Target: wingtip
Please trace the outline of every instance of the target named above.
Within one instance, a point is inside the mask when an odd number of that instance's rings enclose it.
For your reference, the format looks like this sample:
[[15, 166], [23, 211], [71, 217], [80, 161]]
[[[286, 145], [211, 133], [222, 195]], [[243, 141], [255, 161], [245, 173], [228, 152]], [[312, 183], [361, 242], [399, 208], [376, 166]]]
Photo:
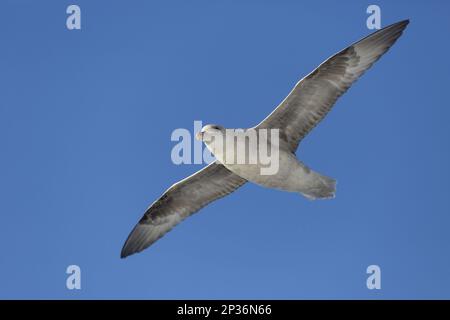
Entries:
[[123, 250], [125, 249], [122, 249], [120, 255], [120, 259], [124, 259], [130, 255], [128, 254]]
[[387, 29], [398, 28], [399, 26], [402, 30], [406, 28], [406, 27], [410, 22], [410, 18], [402, 20], [401, 21], [395, 22], [386, 26], [386, 27], [381, 28], [379, 31]]
[[408, 18], [409, 19], [405, 19], [393, 24], [392, 26], [402, 26], [402, 28], [406, 28], [406, 26], [410, 23], [410, 19]]
[[137, 252], [135, 251], [134, 251], [127, 246], [128, 240], [124, 245], [121, 251], [120, 256], [121, 259], [124, 259], [131, 255], [132, 255]]
[[410, 19], [409, 18], [401, 21], [399, 22], [403, 25], [404, 25], [405, 28], [410, 22]]
[[[130, 237], [133, 232], [132, 231], [129, 237], [128, 237], [123, 246], [120, 254], [120, 258], [123, 259], [124, 259], [133, 254], [136, 253], [136, 250], [131, 247], [133, 246], [130, 246]], [[134, 229], [133, 230], [134, 232]]]

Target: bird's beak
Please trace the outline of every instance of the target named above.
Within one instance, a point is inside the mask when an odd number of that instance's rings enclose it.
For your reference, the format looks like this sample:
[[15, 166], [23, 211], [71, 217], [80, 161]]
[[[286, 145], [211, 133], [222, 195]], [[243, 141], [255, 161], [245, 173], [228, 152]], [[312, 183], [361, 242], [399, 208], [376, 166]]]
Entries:
[[199, 131], [196, 135], [195, 138], [196, 136], [196, 140], [203, 141], [203, 132]]

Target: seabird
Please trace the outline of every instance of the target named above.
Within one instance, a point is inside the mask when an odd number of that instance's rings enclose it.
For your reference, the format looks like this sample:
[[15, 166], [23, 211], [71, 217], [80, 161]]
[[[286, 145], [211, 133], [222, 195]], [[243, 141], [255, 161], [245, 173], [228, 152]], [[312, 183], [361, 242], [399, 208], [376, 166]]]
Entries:
[[224, 133], [225, 129], [217, 125], [205, 125], [195, 138], [203, 141], [216, 157], [215, 161], [192, 175], [172, 185], [161, 197], [151, 204], [128, 237], [121, 251], [121, 258], [144, 250], [160, 238], [180, 222], [211, 202], [232, 193], [248, 181], [264, 186], [299, 193], [311, 199], [333, 198], [335, 193], [335, 180], [313, 171], [296, 158], [295, 153], [301, 140], [326, 116], [338, 98], [396, 42], [410, 21], [404, 20], [388, 26], [371, 34], [327, 59], [313, 71], [298, 82], [289, 94], [270, 115], [252, 129], [258, 131], [262, 129], [279, 129], [279, 171], [273, 175], [263, 175], [254, 168], [259, 168], [260, 164], [227, 164], [222, 153], [215, 152], [212, 135]]

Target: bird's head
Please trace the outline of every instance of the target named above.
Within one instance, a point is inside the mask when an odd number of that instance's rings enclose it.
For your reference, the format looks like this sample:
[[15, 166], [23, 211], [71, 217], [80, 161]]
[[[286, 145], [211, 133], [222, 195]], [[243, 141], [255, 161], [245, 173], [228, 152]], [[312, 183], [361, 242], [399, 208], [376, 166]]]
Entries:
[[212, 124], [208, 124], [203, 127], [196, 135], [196, 139], [200, 141], [211, 141], [211, 138], [215, 136], [224, 134], [226, 129], [219, 125]]

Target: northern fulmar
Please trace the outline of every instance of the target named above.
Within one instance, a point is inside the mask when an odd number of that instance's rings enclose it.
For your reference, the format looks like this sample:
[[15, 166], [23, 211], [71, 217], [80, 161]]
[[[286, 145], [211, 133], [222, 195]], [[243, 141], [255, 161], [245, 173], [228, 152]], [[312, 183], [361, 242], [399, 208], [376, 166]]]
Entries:
[[225, 133], [225, 129], [218, 125], [205, 125], [195, 137], [204, 142], [209, 150], [214, 154], [216, 160], [192, 175], [172, 185], [161, 197], [151, 204], [128, 237], [121, 251], [121, 259], [146, 249], [184, 219], [208, 204], [233, 192], [248, 181], [271, 188], [300, 193], [310, 199], [322, 199], [334, 197], [336, 184], [335, 180], [313, 171], [296, 158], [295, 153], [300, 142], [326, 115], [340, 96], [396, 42], [410, 21], [404, 20], [388, 26], [371, 34], [327, 59], [313, 71], [298, 82], [289, 94], [272, 113], [256, 126], [250, 129], [257, 131], [278, 129], [277, 148], [279, 152], [279, 168], [275, 174], [265, 175], [260, 172], [261, 163], [251, 164], [227, 163], [224, 153], [218, 151], [210, 137]]

